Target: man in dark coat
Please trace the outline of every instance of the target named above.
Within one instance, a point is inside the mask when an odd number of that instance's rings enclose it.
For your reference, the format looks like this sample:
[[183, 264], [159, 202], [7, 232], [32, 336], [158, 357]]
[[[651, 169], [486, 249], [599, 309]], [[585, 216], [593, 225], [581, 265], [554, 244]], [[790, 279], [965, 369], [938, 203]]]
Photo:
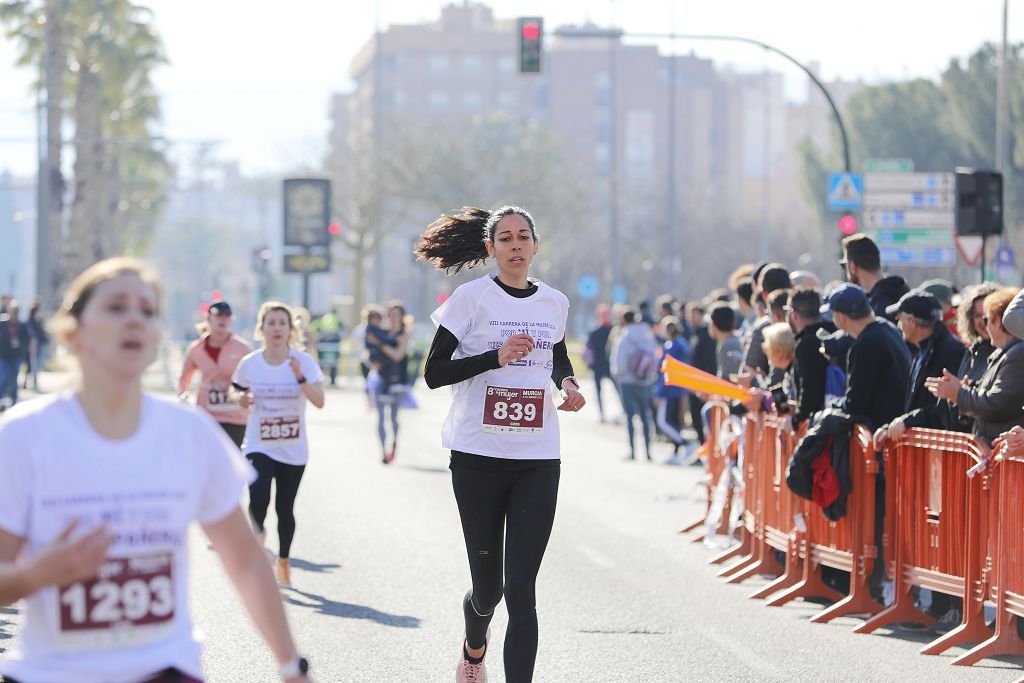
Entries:
[[880, 251], [869, 235], [859, 233], [843, 239], [844, 256], [841, 262], [845, 269], [848, 281], [859, 286], [866, 292], [869, 303], [876, 316], [885, 318], [894, 323], [896, 322], [895, 315], [887, 312], [888, 308], [897, 302], [909, 289], [904, 279], [899, 276], [884, 276], [882, 271]]
[[17, 302], [13, 300], [9, 303], [7, 313], [0, 315], [0, 411], [17, 402], [18, 380], [19, 369], [27, 356], [29, 346], [29, 331], [27, 325], [19, 319], [19, 307]]
[[820, 341], [817, 337], [818, 330], [824, 330], [828, 335], [837, 331], [832, 323], [822, 320], [820, 312], [821, 298], [816, 288], [800, 287], [792, 294], [788, 308], [787, 320], [796, 336], [793, 364], [790, 369], [796, 391], [796, 409], [791, 420], [795, 429], [815, 413], [826, 407], [826, 380], [829, 363], [820, 351]]

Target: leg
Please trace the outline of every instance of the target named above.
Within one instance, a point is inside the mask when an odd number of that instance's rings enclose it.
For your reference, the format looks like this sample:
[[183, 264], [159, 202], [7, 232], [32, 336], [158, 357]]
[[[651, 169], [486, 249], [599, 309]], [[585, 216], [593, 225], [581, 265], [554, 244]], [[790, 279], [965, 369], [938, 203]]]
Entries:
[[294, 512], [294, 504], [305, 467], [304, 465], [289, 465], [278, 462], [276, 475], [277, 485], [275, 508], [278, 520], [279, 550], [279, 558], [283, 560], [288, 558], [296, 527]]
[[467, 648], [476, 650], [484, 647], [487, 628], [492, 618], [494, 609], [502, 597], [503, 569], [503, 543], [508, 481], [513, 473], [486, 472], [453, 465], [451, 467], [453, 488], [461, 519], [471, 572], [472, 588], [464, 602]]
[[635, 457], [634, 442], [635, 435], [634, 430], [633, 419], [643, 407], [637, 405], [638, 401], [636, 394], [637, 385], [627, 384], [621, 384], [621, 400], [625, 414], [630, 457]]
[[661, 431], [666, 434], [676, 447], [676, 450], [683, 440], [678, 428], [670, 417], [673, 412], [677, 412], [679, 408], [679, 399], [664, 399], [659, 402], [656, 419], [657, 424]]
[[651, 458], [650, 446], [651, 436], [651, 423], [653, 420], [651, 405], [651, 392], [649, 387], [642, 386], [637, 388], [642, 392], [638, 401], [639, 412], [642, 428], [646, 455], [649, 461]]
[[264, 522], [270, 501], [271, 482], [273, 478], [275, 461], [261, 453], [250, 453], [248, 458], [257, 472], [257, 478], [249, 487], [249, 507], [250, 517], [256, 531], [260, 534], [264, 533]]
[[374, 401], [377, 409], [378, 419], [378, 437], [383, 451], [386, 452], [386, 439], [385, 416], [385, 403], [381, 396], [377, 395]]
[[536, 609], [536, 580], [551, 532], [556, 507], [560, 467], [543, 467], [522, 472], [510, 494], [505, 554], [506, 560], [505, 597], [509, 620], [504, 646], [505, 679], [510, 683], [527, 683], [532, 680], [538, 644], [538, 625]]
[[692, 423], [697, 435], [699, 443], [703, 444], [705, 442], [704, 421], [702, 417], [705, 403], [691, 393], [689, 396], [689, 404]]
[[604, 375], [598, 372], [594, 372], [595, 394], [598, 407], [600, 421], [604, 421], [605, 417], [605, 413], [602, 400], [601, 387]]

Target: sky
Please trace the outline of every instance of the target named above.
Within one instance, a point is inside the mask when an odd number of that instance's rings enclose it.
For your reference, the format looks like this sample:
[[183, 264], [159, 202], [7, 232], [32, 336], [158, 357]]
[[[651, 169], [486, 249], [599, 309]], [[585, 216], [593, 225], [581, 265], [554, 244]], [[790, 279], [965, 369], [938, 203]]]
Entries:
[[[351, 89], [347, 71], [352, 58], [378, 27], [435, 20], [445, 2], [433, 0], [290, 0], [286, 3], [246, 0], [136, 0], [151, 8], [170, 63], [157, 71], [154, 79], [162, 97], [163, 119], [160, 132], [175, 142], [175, 154], [188, 155], [200, 142], [213, 143], [216, 159], [238, 161], [245, 173], [274, 173], [317, 160], [327, 146], [329, 95]], [[546, 29], [589, 21], [601, 26], [614, 25], [635, 33], [676, 32], [745, 36], [772, 44], [805, 63], [818, 61], [824, 78], [860, 79], [874, 83], [919, 77], [936, 78], [953, 57], [966, 57], [985, 41], [999, 41], [1004, 0], [642, 0], [552, 1], [490, 0], [497, 18], [544, 15]], [[0, 35], [0, 169], [27, 176], [35, 173], [35, 123], [30, 69], [15, 68], [16, 43]], [[679, 40], [675, 49], [740, 69], [780, 71], [789, 75], [787, 93], [803, 93], [806, 81], [790, 64], [755, 47]], [[1009, 41], [1024, 42], [1024, 3], [1010, 7]]]

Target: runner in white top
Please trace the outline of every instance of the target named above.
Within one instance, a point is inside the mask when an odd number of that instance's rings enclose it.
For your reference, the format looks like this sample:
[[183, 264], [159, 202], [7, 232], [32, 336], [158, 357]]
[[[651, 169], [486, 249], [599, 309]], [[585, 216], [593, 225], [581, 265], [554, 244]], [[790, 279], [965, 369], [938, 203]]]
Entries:
[[296, 653], [273, 576], [237, 502], [253, 472], [213, 420], [195, 408], [142, 393], [141, 374], [155, 359], [160, 337], [160, 288], [154, 276], [137, 260], [119, 258], [100, 262], [84, 272], [71, 285], [59, 315], [62, 339], [78, 358], [83, 373], [80, 388], [18, 405], [0, 420], [0, 562], [32, 562], [77, 534], [93, 533], [91, 544], [110, 531], [110, 548], [98, 573], [81, 570], [76, 580], [53, 587], [26, 586], [2, 595], [7, 603], [25, 597], [24, 617], [14, 649], [3, 666], [4, 679], [28, 683], [126, 683], [201, 680], [200, 652], [189, 613], [187, 528], [194, 519], [202, 525], [255, 623], [270, 646], [286, 681], [305, 681], [305, 663]]
[[[450, 467], [469, 560], [473, 588], [464, 596], [465, 637], [456, 669], [457, 683], [475, 683], [487, 680], [483, 663], [492, 613], [504, 594], [509, 619], [504, 644], [505, 677], [509, 683], [522, 683], [532, 680], [538, 643], [535, 584], [553, 523], [560, 470], [560, 443], [557, 410], [578, 411], [585, 405], [568, 358], [564, 337], [569, 303], [566, 296], [527, 274], [539, 246], [533, 218], [522, 208], [503, 207], [491, 213], [472, 207], [437, 219], [423, 235], [417, 249], [421, 258], [449, 271], [495, 258], [499, 275], [489, 275], [460, 286], [431, 316], [438, 327], [423, 375], [429, 387], [454, 385], [453, 403], [442, 432], [442, 445], [452, 450]], [[555, 407], [551, 384], [562, 391], [563, 401]]]
[[242, 451], [257, 470], [258, 477], [250, 486], [250, 516], [259, 536], [265, 537], [264, 522], [270, 502], [271, 482], [276, 479], [275, 509], [278, 520], [279, 552], [277, 563], [277, 579], [282, 586], [290, 586], [290, 548], [295, 532], [294, 503], [308, 457], [308, 443], [305, 415], [307, 401], [321, 409], [324, 404], [323, 375], [318, 363], [308, 354], [296, 348], [298, 333], [291, 310], [281, 302], [265, 302], [259, 311], [257, 329], [265, 345], [243, 358], [236, 369], [232, 381], [235, 388], [243, 393], [239, 404], [244, 408], [251, 407]]

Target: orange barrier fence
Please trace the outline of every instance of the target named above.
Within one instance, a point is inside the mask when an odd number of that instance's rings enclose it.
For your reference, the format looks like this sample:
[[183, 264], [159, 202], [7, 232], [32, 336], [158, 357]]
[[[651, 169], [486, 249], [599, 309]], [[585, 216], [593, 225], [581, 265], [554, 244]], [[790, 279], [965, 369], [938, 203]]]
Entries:
[[[784, 417], [751, 414], [745, 417], [742, 457], [745, 506], [740, 544], [711, 560], [715, 562], [740, 556], [739, 561], [718, 573], [734, 584], [756, 574], [779, 576], [750, 597], [770, 598], [765, 604], [776, 607], [798, 597], [827, 597], [838, 601], [810, 619], [818, 624], [846, 614], [874, 615], [854, 631], [864, 634], [897, 621], [935, 622], [914, 607], [914, 586], [964, 598], [963, 623], [921, 649], [923, 654], [937, 654], [957, 645], [979, 643], [952, 663], [970, 665], [986, 657], [1003, 654], [1024, 655], [1024, 642], [1017, 635], [1024, 618], [1024, 454], [1002, 454], [991, 460], [986, 445], [971, 435], [927, 429], [910, 429], [885, 449], [886, 505], [883, 540], [887, 572], [894, 581], [895, 602], [885, 610], [870, 596], [868, 582], [876, 560], [876, 485], [880, 469], [868, 429], [856, 424], [850, 441], [850, 471], [853, 487], [847, 502], [847, 516], [831, 522], [816, 504], [793, 495], [785, 481], [786, 470], [798, 440]], [[822, 581], [823, 566], [850, 572], [850, 591], [845, 597]], [[997, 603], [995, 635], [984, 623], [985, 601]], [[778, 550], [787, 553], [784, 568], [777, 558]], [[722, 454], [725, 468], [729, 455]]]
[[[1000, 655], [1024, 656], [1024, 643], [1018, 635], [1017, 627], [1024, 616], [1024, 494], [1024, 454], [1007, 454], [1004, 449], [990, 464], [987, 513], [986, 555], [972, 573], [974, 581], [988, 584], [988, 593], [996, 604], [995, 632], [988, 638], [954, 660], [953, 664], [970, 665], [984, 658]], [[985, 596], [985, 591], [974, 589], [972, 593], [970, 611], [975, 612]], [[965, 600], [965, 614], [969, 608]]]
[[891, 537], [889, 541], [894, 567], [895, 603], [854, 630], [863, 634], [901, 620], [931, 624], [936, 621], [915, 607], [912, 588], [916, 586], [964, 598], [964, 623], [923, 648], [923, 654], [936, 654], [963, 642], [977, 642], [987, 637], [982, 601], [970, 600], [972, 588], [984, 597], [986, 590], [979, 577], [969, 577], [969, 567], [978, 567], [988, 541], [983, 536], [982, 520], [987, 507], [982, 496], [983, 477], [968, 477], [968, 472], [987, 457], [987, 447], [972, 435], [925, 429], [911, 429], [886, 449], [887, 487], [896, 495], [887, 497], [896, 504], [887, 513]]
[[[708, 426], [705, 432], [705, 442], [701, 449], [705, 462], [705, 474], [704, 483], [707, 488], [707, 501], [703, 515], [683, 527], [679, 533], [689, 532], [705, 526], [707, 515], [711, 508], [715, 491], [722, 477], [725, 473], [736, 450], [735, 444], [727, 448], [722, 437], [726, 422], [729, 418], [728, 405], [719, 401], [709, 401]], [[730, 508], [728, 499], [723, 507], [719, 530], [724, 531], [728, 524]], [[703, 531], [692, 540], [697, 543], [705, 539]]]

